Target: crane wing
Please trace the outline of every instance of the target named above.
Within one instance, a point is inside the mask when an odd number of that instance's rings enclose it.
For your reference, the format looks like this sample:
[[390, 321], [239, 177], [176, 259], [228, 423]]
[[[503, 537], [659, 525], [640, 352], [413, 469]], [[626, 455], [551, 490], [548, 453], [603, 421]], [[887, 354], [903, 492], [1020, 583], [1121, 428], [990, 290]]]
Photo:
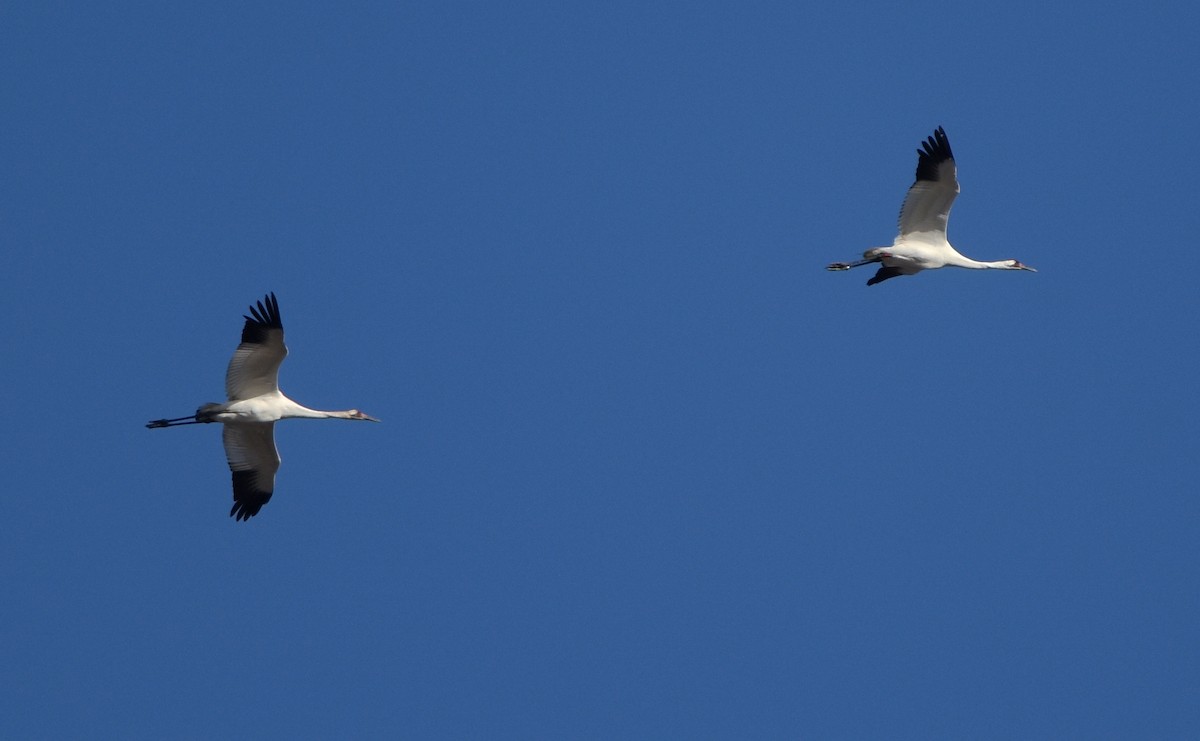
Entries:
[[226, 377], [226, 393], [229, 401], [243, 400], [278, 391], [278, 370], [287, 353], [283, 338], [283, 330], [276, 296], [272, 292], [254, 306], [250, 306], [251, 316], [246, 316], [241, 341], [230, 361]]
[[956, 166], [948, 140], [941, 126], [922, 145], [922, 149], [918, 149], [918, 161], [915, 181], [908, 191], [902, 206], [899, 219], [900, 238], [926, 232], [936, 232], [939, 239], [944, 241], [950, 210], [960, 189], [956, 176]]
[[233, 505], [230, 515], [239, 520], [246, 520], [255, 515], [270, 499], [273, 493], [275, 476], [280, 464], [280, 459], [273, 438], [273, 423], [224, 424], [223, 440], [227, 461], [232, 473]]

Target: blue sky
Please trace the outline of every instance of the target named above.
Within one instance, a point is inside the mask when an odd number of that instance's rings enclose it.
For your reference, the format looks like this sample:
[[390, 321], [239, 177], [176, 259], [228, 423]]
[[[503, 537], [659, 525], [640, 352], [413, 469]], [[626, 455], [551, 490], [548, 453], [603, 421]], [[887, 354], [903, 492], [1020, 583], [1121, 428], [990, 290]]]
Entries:
[[[1118, 4], [1076, 10], [1044, 3], [972, 4], [608, 3], [521, 3], [13, 4], [0, 11], [0, 87], [5, 105], [0, 193], [7, 428], [0, 533], [1, 735], [12, 738], [1185, 738], [1200, 724], [1196, 355], [1197, 44], [1200, 17], [1190, 3]], [[310, 407], [364, 409], [384, 424], [290, 421], [277, 429], [283, 461], [273, 501], [248, 524], [229, 519], [229, 477], [215, 428], [146, 431], [144, 422], [217, 400], [247, 303], [276, 291], [292, 352], [281, 373], [284, 392]], [[943, 271], [865, 287], [868, 269], [833, 275], [823, 265], [890, 242], [919, 142], [941, 124], [951, 137], [962, 183], [950, 239], [971, 258], [1023, 260], [1039, 273]]]

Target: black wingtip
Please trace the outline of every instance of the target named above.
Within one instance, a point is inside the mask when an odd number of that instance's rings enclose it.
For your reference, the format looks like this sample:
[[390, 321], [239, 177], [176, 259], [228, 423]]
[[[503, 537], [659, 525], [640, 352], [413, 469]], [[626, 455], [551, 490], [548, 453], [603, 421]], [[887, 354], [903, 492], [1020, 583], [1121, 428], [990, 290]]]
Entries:
[[255, 485], [256, 474], [251, 471], [232, 471], [232, 478], [234, 502], [229, 515], [239, 521], [247, 520], [257, 514], [266, 503], [271, 499], [273, 492], [264, 492]]
[[260, 343], [264, 341], [268, 331], [275, 329], [282, 330], [281, 317], [275, 295], [272, 291], [256, 304], [249, 307], [250, 315], [244, 315], [245, 323], [242, 336], [242, 342]]
[[925, 180], [936, 181], [938, 177], [938, 168], [941, 163], [953, 159], [953, 153], [943, 128], [939, 126], [930, 137], [921, 143], [922, 148], [917, 150], [918, 156], [918, 163], [916, 171], [916, 181]]
[[875, 275], [867, 281], [867, 286], [871, 286], [889, 279], [903, 275], [899, 268], [885, 266], [879, 268]]

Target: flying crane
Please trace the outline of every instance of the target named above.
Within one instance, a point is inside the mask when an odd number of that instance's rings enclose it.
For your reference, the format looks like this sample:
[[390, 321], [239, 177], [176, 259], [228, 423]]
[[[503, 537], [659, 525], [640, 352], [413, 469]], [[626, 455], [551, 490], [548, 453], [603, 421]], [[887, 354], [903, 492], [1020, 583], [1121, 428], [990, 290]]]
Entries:
[[344, 411], [322, 411], [307, 408], [284, 396], [278, 386], [278, 370], [288, 352], [283, 339], [284, 334], [276, 297], [272, 292], [250, 309], [250, 316], [246, 316], [240, 343], [229, 363], [226, 375], [226, 402], [204, 404], [191, 416], [150, 421], [146, 427], [155, 428], [217, 422], [223, 424], [223, 444], [231, 473], [234, 504], [229, 515], [241, 521], [256, 515], [272, 496], [280, 458], [274, 442], [274, 422], [289, 418], [363, 420], [375, 422], [379, 420], [356, 409]]
[[872, 263], [881, 263], [881, 267], [866, 284], [870, 286], [900, 275], [913, 275], [922, 270], [935, 269], [948, 266], [975, 269], [991, 269], [1037, 271], [1014, 259], [986, 262], [977, 261], [961, 255], [948, 243], [946, 230], [951, 207], [960, 190], [956, 175], [956, 165], [947, 137], [941, 126], [919, 148], [915, 182], [909, 189], [903, 203], [899, 219], [899, 233], [892, 246], [869, 249], [863, 253], [863, 259], [849, 263], [838, 262], [827, 265], [827, 270], [840, 271]]

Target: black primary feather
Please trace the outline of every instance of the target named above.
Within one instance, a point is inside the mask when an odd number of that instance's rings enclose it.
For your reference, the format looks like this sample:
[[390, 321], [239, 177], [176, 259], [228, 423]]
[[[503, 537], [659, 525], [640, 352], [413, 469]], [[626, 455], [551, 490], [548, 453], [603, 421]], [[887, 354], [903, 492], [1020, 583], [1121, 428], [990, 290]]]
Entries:
[[916, 180], [937, 181], [939, 173], [939, 164], [954, 158], [946, 135], [943, 128], [939, 126], [932, 136], [928, 137], [922, 144], [923, 149], [918, 149], [918, 163], [916, 171]]
[[232, 478], [234, 503], [230, 513], [230, 517], [235, 517], [237, 521], [246, 520], [258, 513], [263, 506], [270, 500], [273, 492], [263, 491], [256, 485], [256, 473], [252, 471], [232, 471]]
[[243, 315], [246, 321], [243, 330], [241, 342], [246, 343], [253, 343], [260, 344], [265, 341], [270, 330], [275, 329], [282, 330], [281, 318], [276, 298], [273, 292], [265, 297], [264, 301], [257, 302], [257, 307], [252, 304], [249, 308], [252, 316]]
[[867, 283], [868, 286], [874, 285], [891, 278], [903, 275], [899, 268], [885, 266], [879, 268], [875, 275]]

